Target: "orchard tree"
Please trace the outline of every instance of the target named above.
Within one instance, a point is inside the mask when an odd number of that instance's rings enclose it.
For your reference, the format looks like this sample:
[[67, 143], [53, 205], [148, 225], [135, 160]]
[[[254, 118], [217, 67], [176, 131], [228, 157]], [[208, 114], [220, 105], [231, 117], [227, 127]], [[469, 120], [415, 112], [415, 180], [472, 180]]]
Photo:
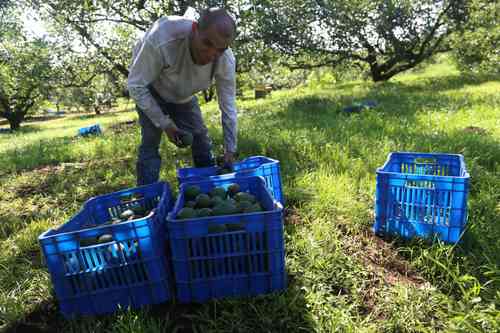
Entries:
[[19, 129], [27, 114], [35, 109], [38, 103], [42, 101], [53, 84], [52, 68], [53, 64], [49, 44], [41, 39], [28, 39], [24, 36], [18, 15], [12, 7], [0, 7], [0, 33], [1, 37], [0, 42], [0, 117], [8, 120], [11, 130]]
[[468, 4], [467, 9], [468, 19], [460, 34], [457, 34], [453, 43], [454, 56], [458, 63], [461, 70], [468, 72], [478, 72], [497, 75], [500, 75], [500, 27], [499, 23], [500, 11], [500, 4], [498, 1], [480, 0], [471, 0]]
[[450, 50], [448, 39], [451, 34], [457, 31], [465, 19], [464, 0], [423, 0], [419, 1], [403, 0], [288, 0], [254, 0], [252, 9], [256, 24], [255, 38], [264, 40], [267, 46], [277, 50], [287, 57], [287, 65], [292, 68], [310, 68], [324, 66], [335, 66], [347, 60], [354, 61], [363, 66], [368, 66], [373, 81], [385, 81], [397, 74], [416, 66], [436, 53]]

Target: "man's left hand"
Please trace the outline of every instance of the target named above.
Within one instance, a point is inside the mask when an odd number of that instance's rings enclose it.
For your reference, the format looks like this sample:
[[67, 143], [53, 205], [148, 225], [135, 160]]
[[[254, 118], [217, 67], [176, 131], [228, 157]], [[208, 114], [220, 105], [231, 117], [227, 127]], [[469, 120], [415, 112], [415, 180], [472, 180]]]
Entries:
[[224, 165], [227, 165], [232, 166], [235, 161], [235, 153], [231, 152], [225, 152], [224, 155]]

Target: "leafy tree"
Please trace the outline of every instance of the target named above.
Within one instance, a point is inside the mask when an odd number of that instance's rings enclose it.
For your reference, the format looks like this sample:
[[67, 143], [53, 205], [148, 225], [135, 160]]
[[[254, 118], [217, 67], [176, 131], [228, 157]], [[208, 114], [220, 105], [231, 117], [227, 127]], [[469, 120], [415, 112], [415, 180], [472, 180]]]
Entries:
[[0, 7], [0, 14], [2, 18], [9, 18], [0, 24], [0, 32], [2, 37], [0, 41], [0, 117], [7, 119], [12, 130], [17, 130], [29, 112], [35, 109], [36, 104], [43, 100], [45, 93], [50, 90], [52, 78], [51, 72], [52, 68], [52, 60], [48, 43], [40, 39], [30, 40], [26, 39], [20, 26], [18, 18], [15, 12], [7, 7]]
[[467, 9], [468, 15], [468, 19], [461, 33], [457, 34], [453, 44], [454, 48], [454, 56], [458, 63], [460, 68], [464, 71], [480, 72], [500, 75], [500, 53], [498, 47], [500, 43], [500, 25], [497, 23], [500, 15], [500, 3], [496, 1], [480, 0], [471, 0]]
[[278, 50], [287, 57], [287, 65], [292, 68], [311, 68], [323, 66], [334, 66], [346, 60], [353, 60], [362, 65], [368, 65], [373, 81], [385, 81], [399, 73], [416, 66], [436, 53], [447, 51], [451, 48], [447, 42], [450, 35], [458, 29], [465, 19], [464, 0], [423, 0], [419, 1], [403, 0], [337, 0], [333, 1], [311, 0], [279, 0], [275, 1], [261, 0], [253, 0], [253, 15], [256, 21], [255, 39], [262, 38], [268, 47]]

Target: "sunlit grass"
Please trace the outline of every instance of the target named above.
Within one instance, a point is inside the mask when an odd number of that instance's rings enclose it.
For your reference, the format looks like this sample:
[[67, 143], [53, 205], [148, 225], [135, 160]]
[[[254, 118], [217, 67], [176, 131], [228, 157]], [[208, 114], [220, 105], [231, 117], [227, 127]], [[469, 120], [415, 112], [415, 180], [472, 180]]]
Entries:
[[[292, 90], [273, 92], [269, 98], [239, 100], [240, 156], [266, 155], [280, 160], [288, 213], [285, 234], [289, 286], [286, 292], [256, 298], [221, 300], [190, 307], [167, 306], [161, 314], [139, 311], [131, 311], [92, 320], [64, 321], [55, 311], [49, 275], [43, 265], [37, 242], [38, 235], [47, 229], [61, 224], [74, 214], [89, 197], [134, 186], [136, 152], [141, 137], [137, 123], [120, 132], [112, 131], [112, 125], [138, 118], [132, 110], [86, 119], [74, 117], [29, 124], [22, 133], [0, 135], [0, 323], [0, 327], [31, 320], [29, 316], [52, 304], [44, 313], [57, 331], [95, 331], [144, 332], [181, 329], [203, 332], [312, 332], [435, 332], [439, 331], [480, 332], [498, 332], [500, 295], [500, 205], [500, 83], [498, 78], [462, 77], [452, 65], [440, 62], [398, 77], [386, 83], [316, 81]], [[375, 187], [375, 169], [383, 164], [390, 151], [463, 153], [471, 175], [468, 228], [464, 239], [456, 246], [418, 241], [383, 241], [371, 236]], [[160, 177], [176, 187], [175, 167], [190, 165], [190, 151], [177, 149], [164, 140], [160, 146], [164, 165]], [[222, 151], [220, 116], [213, 102], [202, 107], [217, 154]], [[342, 107], [363, 99], [374, 99], [380, 104], [374, 109], [351, 115], [342, 112]], [[78, 127], [101, 123], [105, 135], [81, 139], [75, 137]]]

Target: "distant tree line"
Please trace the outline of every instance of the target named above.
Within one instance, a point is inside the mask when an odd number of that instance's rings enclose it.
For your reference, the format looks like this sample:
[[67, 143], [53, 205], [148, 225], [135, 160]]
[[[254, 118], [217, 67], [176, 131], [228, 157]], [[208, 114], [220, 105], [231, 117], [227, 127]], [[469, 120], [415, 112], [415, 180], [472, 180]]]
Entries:
[[[498, 73], [499, 54], [497, 48], [500, 33], [497, 22], [499, 10], [498, 2], [483, 0], [331, 0], [272, 0], [208, 1], [132, 0], [5, 0], [0, 3], [0, 117], [8, 119], [12, 130], [18, 129], [28, 113], [35, 111], [43, 101], [49, 100], [58, 105], [72, 105], [99, 113], [117, 98], [126, 94], [126, 82], [132, 47], [137, 37], [148, 29], [155, 20], [164, 15], [183, 15], [189, 6], [198, 10], [211, 6], [224, 6], [234, 15], [238, 23], [238, 35], [232, 48], [237, 58], [238, 84], [244, 86], [286, 75], [282, 69], [305, 71], [321, 67], [337, 71], [341, 68], [356, 68], [367, 73], [373, 81], [385, 81], [402, 72], [414, 68], [437, 53], [452, 52], [463, 71]], [[23, 29], [22, 14], [27, 9], [36, 12], [48, 28], [48, 36], [41, 38], [29, 37]], [[301, 81], [302, 73], [289, 82]], [[287, 82], [281, 77], [284, 87]]]

